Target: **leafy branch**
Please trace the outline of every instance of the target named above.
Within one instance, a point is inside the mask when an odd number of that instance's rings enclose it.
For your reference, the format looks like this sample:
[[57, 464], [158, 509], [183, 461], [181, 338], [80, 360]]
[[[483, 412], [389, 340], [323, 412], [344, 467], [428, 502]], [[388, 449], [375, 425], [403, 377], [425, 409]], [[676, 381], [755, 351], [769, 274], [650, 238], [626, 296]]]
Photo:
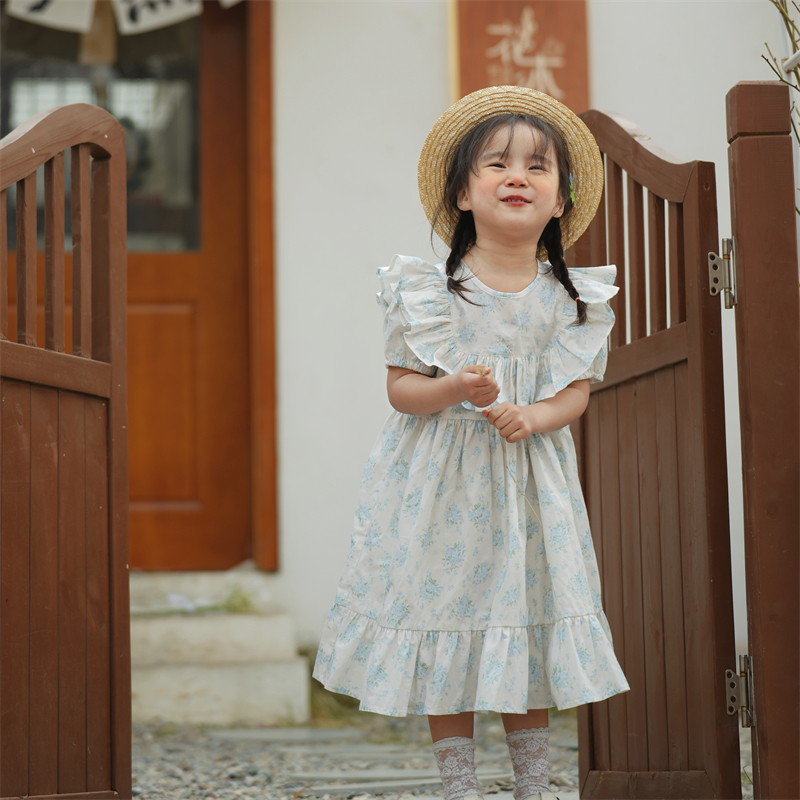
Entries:
[[[800, 93], [800, 62], [787, 71], [784, 66], [786, 60], [779, 60], [772, 52], [769, 45], [765, 43], [769, 58], [762, 54], [762, 57], [780, 81]], [[781, 16], [789, 38], [791, 54], [800, 51], [800, 28], [791, 17], [788, 0], [768, 0], [778, 11]], [[794, 93], [791, 93], [793, 98], [790, 113], [790, 117], [793, 133], [800, 148], [800, 130], [796, 121], [800, 119], [800, 111]], [[800, 16], [800, 8], [796, 0], [791, 0], [791, 6]], [[799, 216], [800, 210], [796, 204], [796, 210]]]

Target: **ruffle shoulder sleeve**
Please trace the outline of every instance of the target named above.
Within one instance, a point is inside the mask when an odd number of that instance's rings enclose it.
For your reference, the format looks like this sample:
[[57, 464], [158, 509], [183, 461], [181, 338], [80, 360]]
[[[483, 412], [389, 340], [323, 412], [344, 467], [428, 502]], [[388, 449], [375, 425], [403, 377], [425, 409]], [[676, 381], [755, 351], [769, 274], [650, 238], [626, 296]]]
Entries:
[[608, 355], [608, 338], [615, 321], [615, 315], [608, 302], [620, 289], [613, 285], [616, 277], [616, 265], [607, 266], [569, 269], [570, 278], [580, 297], [586, 304], [586, 322], [581, 325], [575, 324], [577, 319], [576, 304], [567, 294], [560, 309], [560, 330], [554, 341], [550, 361], [553, 387], [557, 393], [574, 381], [588, 378], [592, 384], [601, 381], [605, 372]]
[[436, 351], [448, 337], [450, 326], [450, 296], [447, 290], [445, 276], [437, 266], [413, 257], [396, 255], [389, 266], [377, 270], [377, 276], [381, 284], [381, 290], [377, 294], [378, 303], [384, 310], [384, 333], [386, 365], [402, 367], [432, 376], [437, 372]]

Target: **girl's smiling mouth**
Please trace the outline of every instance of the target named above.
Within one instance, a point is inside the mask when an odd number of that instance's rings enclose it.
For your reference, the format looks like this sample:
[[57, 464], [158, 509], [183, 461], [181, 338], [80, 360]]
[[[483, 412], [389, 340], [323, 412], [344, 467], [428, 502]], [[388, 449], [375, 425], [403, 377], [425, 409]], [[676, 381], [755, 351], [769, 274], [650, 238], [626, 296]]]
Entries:
[[522, 204], [526, 204], [532, 202], [521, 196], [512, 195], [501, 199], [503, 203], [507, 203]]

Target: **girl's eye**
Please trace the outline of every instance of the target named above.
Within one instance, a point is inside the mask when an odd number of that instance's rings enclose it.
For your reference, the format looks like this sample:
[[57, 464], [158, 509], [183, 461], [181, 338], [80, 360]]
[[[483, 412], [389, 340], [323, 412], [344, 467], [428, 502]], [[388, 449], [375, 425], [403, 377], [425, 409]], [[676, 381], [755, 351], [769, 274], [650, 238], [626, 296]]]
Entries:
[[534, 164], [536, 165], [531, 165], [530, 169], [533, 170], [543, 170], [544, 169], [542, 165]]

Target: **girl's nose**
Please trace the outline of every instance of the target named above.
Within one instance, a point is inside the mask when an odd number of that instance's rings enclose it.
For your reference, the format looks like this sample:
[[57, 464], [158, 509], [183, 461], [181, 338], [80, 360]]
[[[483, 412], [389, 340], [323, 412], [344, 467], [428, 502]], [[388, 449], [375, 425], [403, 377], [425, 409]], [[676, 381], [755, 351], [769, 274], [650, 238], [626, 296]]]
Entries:
[[525, 169], [513, 168], [507, 173], [506, 184], [517, 186], [527, 184], [527, 173]]

